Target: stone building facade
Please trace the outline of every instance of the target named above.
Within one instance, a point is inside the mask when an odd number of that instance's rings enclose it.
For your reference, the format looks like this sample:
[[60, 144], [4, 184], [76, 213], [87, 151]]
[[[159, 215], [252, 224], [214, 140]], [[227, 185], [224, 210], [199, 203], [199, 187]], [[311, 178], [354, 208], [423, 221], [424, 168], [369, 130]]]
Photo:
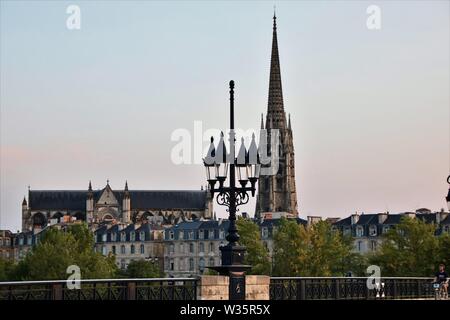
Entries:
[[159, 225], [146, 222], [139, 224], [131, 224], [127, 225], [123, 224], [105, 225], [101, 226], [94, 232], [95, 238], [95, 250], [100, 253], [106, 256], [110, 254], [115, 256], [117, 266], [122, 269], [126, 269], [130, 262], [136, 260], [145, 260], [157, 264], [161, 271], [163, 271], [164, 262], [163, 227]]
[[7, 260], [13, 260], [14, 258], [14, 235], [11, 231], [7, 230], [0, 230], [0, 258]]
[[[256, 216], [260, 217], [267, 212], [283, 212], [285, 216], [296, 217], [298, 216], [297, 196], [295, 178], [295, 163], [293, 139], [291, 121], [286, 119], [286, 114], [284, 109], [280, 65], [277, 38], [276, 16], [273, 17], [273, 33], [269, 84], [268, 103], [265, 125], [262, 117], [261, 122], [261, 129], [265, 129], [267, 133], [268, 151], [268, 155], [274, 155], [273, 152], [278, 152], [279, 164], [277, 174], [265, 175], [261, 175], [258, 184], [258, 192], [256, 206]], [[279, 133], [279, 150], [271, 150], [270, 143], [272, 136], [276, 137], [275, 130]]]
[[387, 212], [374, 214], [354, 214], [348, 217], [333, 223], [333, 229], [338, 230], [344, 234], [353, 237], [354, 250], [359, 253], [363, 253], [372, 252], [378, 250], [383, 240], [383, 236], [386, 232], [400, 223], [403, 217], [417, 218], [427, 223], [432, 223], [436, 225], [436, 236], [445, 233], [450, 234], [450, 216], [448, 212], [441, 211], [439, 212], [432, 212], [425, 208], [416, 210], [416, 212], [407, 212], [396, 214], [391, 214]]
[[200, 218], [208, 219], [212, 218], [212, 201], [210, 193], [205, 190], [184, 190], [180, 191], [168, 190], [129, 190], [126, 182], [123, 190], [113, 190], [108, 183], [102, 190], [93, 190], [90, 182], [87, 190], [28, 190], [28, 201], [24, 198], [22, 205], [22, 231], [42, 229], [46, 226], [74, 219], [85, 221], [95, 229], [103, 223], [122, 223], [127, 224], [148, 221], [159, 221], [163, 224], [172, 224], [182, 221]]
[[220, 246], [225, 245], [227, 242], [225, 238], [229, 224], [229, 220], [212, 220], [208, 221], [202, 221], [184, 222], [177, 224], [164, 230], [164, 272], [170, 277], [188, 277], [204, 273], [207, 267], [220, 265], [221, 261], [220, 256]]

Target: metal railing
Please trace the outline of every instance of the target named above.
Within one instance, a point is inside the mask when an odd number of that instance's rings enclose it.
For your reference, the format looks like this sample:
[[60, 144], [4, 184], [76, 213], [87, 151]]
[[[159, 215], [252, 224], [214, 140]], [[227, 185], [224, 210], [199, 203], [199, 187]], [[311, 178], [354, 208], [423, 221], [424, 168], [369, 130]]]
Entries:
[[359, 300], [382, 299], [425, 299], [434, 297], [434, 291], [432, 285], [433, 278], [417, 277], [410, 277], [406, 278], [398, 277], [382, 277], [377, 285], [371, 290], [367, 284], [368, 277], [272, 277], [270, 283], [270, 300]]
[[98, 279], [80, 280], [80, 285], [79, 289], [68, 289], [66, 280], [46, 281], [29, 281], [7, 282], [0, 282], [0, 300], [197, 300], [197, 278], [149, 278], [147, 279]]

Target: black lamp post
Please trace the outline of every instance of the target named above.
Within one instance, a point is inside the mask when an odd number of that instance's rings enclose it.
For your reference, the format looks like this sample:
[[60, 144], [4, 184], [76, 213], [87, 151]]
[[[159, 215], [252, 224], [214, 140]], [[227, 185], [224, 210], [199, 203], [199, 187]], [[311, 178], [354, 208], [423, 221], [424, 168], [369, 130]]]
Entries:
[[449, 184], [449, 189], [448, 193], [446, 197], [446, 200], [449, 212], [450, 212], [450, 174], [447, 179], [447, 183]]
[[[245, 271], [251, 269], [251, 265], [244, 265], [245, 247], [238, 244], [239, 236], [236, 224], [236, 215], [237, 207], [247, 203], [249, 199], [248, 191], [253, 196], [255, 195], [256, 183], [259, 177], [260, 167], [257, 147], [255, 141], [255, 135], [253, 134], [251, 143], [248, 151], [246, 150], [243, 138], [241, 140], [241, 145], [237, 157], [235, 157], [234, 107], [234, 82], [232, 79], [229, 84], [230, 88], [230, 154], [228, 155], [225, 145], [223, 132], [221, 133], [219, 143], [215, 149], [213, 136], [211, 142], [206, 158], [204, 158], [204, 163], [206, 170], [206, 174], [212, 196], [217, 192], [216, 199], [218, 204], [228, 207], [229, 217], [229, 223], [228, 233], [226, 237], [228, 244], [220, 248], [222, 261], [221, 266], [209, 267], [220, 274], [230, 276], [230, 299], [245, 299], [245, 280], [244, 275]], [[229, 175], [229, 186], [225, 186], [225, 182]], [[240, 185], [236, 186], [236, 173]]]

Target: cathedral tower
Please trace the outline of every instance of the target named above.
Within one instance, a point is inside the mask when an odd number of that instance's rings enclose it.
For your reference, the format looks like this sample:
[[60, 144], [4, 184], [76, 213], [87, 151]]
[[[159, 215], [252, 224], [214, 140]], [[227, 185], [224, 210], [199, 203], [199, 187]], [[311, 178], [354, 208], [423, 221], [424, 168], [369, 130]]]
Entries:
[[[295, 180], [294, 149], [290, 117], [287, 121], [284, 109], [280, 67], [277, 38], [276, 16], [274, 14], [273, 21], [273, 33], [268, 97], [268, 107], [266, 116], [265, 127], [267, 131], [268, 140], [270, 142], [271, 130], [276, 129], [279, 131], [280, 142], [279, 155], [279, 166], [277, 174], [266, 176], [260, 176], [258, 184], [258, 193], [256, 207], [256, 217], [261, 217], [261, 214], [279, 212], [285, 215], [298, 217], [297, 198]], [[264, 129], [264, 124], [261, 118], [261, 129]]]

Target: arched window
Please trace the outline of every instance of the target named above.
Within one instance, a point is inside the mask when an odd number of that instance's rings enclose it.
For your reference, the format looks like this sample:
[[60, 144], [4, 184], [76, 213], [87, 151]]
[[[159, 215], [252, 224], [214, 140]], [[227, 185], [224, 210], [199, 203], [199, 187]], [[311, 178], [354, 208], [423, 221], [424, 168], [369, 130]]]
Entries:
[[145, 254], [145, 247], [142, 243], [140, 246], [140, 252], [141, 254]]
[[134, 231], [133, 230], [130, 234], [130, 241], [135, 241], [136, 236]]
[[189, 270], [192, 271], [194, 270], [194, 260], [195, 259], [191, 258], [189, 260]]
[[129, 253], [134, 254], [135, 254], [135, 246], [133, 245], [131, 245], [131, 252]]
[[140, 241], [145, 241], [146, 240], [145, 237], [145, 233], [146, 232], [142, 231], [140, 233]]
[[202, 253], [204, 252], [204, 244], [205, 243], [201, 242], [199, 244], [199, 252]]
[[126, 250], [125, 245], [121, 245], [121, 254], [125, 254], [126, 252]]
[[189, 245], [189, 251], [190, 253], [194, 253], [194, 245], [195, 244], [191, 243]]
[[209, 244], [209, 252], [214, 252], [214, 244], [215, 243], [211, 242]]

